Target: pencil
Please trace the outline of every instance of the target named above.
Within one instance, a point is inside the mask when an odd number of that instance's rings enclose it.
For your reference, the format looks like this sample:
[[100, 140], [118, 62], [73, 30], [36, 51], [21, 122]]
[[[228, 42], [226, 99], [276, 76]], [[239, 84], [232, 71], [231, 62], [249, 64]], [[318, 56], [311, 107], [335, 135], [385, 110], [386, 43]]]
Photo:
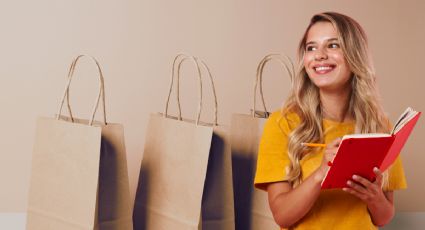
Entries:
[[304, 146], [311, 147], [326, 147], [326, 144], [318, 143], [300, 143]]

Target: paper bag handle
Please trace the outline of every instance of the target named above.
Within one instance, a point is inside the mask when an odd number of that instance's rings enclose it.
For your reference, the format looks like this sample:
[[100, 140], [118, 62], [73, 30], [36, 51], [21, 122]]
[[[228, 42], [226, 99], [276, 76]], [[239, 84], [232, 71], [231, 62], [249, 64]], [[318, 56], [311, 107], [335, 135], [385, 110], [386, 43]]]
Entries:
[[259, 91], [262, 102], [263, 109], [265, 113], [265, 118], [267, 118], [268, 114], [267, 110], [263, 93], [263, 88], [262, 83], [264, 66], [270, 61], [273, 60], [277, 60], [284, 68], [287, 72], [290, 78], [292, 84], [292, 81], [295, 74], [294, 65], [290, 58], [286, 55], [278, 54], [271, 54], [267, 55], [262, 59], [257, 67], [256, 77], [254, 85], [254, 98], [253, 103], [252, 116], [255, 117], [256, 113], [256, 102], [257, 88], [259, 88]]
[[92, 110], [92, 114], [89, 121], [89, 125], [91, 126], [92, 125], [94, 120], [95, 114], [99, 105], [99, 102], [102, 97], [103, 117], [103, 124], [105, 125], [107, 124], [106, 119], [105, 97], [104, 90], [104, 79], [102, 71], [99, 63], [94, 57], [87, 55], [80, 55], [75, 58], [71, 64], [68, 74], [68, 79], [60, 104], [56, 117], [59, 121], [61, 114], [63, 105], [65, 101], [65, 97], [67, 100], [67, 105], [70, 117], [72, 122], [74, 122], [74, 118], [73, 118], [69, 100], [69, 89], [76, 66], [78, 62], [82, 57], [86, 57], [92, 60], [96, 65], [98, 70], [99, 84], [99, 90], [98, 95], [96, 98], [95, 103]]
[[199, 62], [205, 68], [208, 73], [211, 83], [213, 91], [215, 102], [214, 113], [215, 111], [214, 118], [214, 125], [217, 125], [217, 100], [215, 88], [214, 84], [210, 70], [204, 61], [200, 60], [196, 57], [184, 54], [178, 54], [174, 59], [172, 69], [169, 91], [167, 98], [166, 103], [164, 114], [164, 117], [167, 117], [170, 98], [174, 84], [175, 73], [177, 77], [177, 85], [176, 94], [178, 109], [178, 120], [182, 120], [181, 110], [180, 97], [180, 85], [179, 87], [180, 79], [180, 71], [182, 63], [187, 60], [191, 60], [195, 65], [197, 69], [199, 86], [198, 101], [199, 101], [196, 120], [196, 125], [199, 124], [202, 108], [202, 76], [201, 68]]
[[[190, 59], [196, 65], [197, 69], [199, 86], [198, 97], [198, 102], [199, 102], [197, 111], [196, 125], [198, 125], [200, 117], [202, 106], [202, 88], [201, 71], [199, 66], [196, 60], [193, 56], [191, 56], [184, 54], [178, 54], [174, 59], [173, 61], [172, 70], [169, 89], [164, 113], [164, 117], [168, 117], [168, 111], [169, 103], [174, 83], [174, 77], [176, 70], [176, 65], [178, 61], [178, 71], [177, 75], [179, 75], [181, 64], [184, 61]], [[178, 120], [182, 120], [181, 112], [181, 108], [179, 100], [179, 85], [177, 88], [178, 112], [179, 112], [178, 116]]]
[[[208, 74], [208, 76], [210, 80], [210, 82], [212, 89], [214, 100], [214, 125], [217, 126], [218, 124], [218, 105], [216, 91], [214, 81], [210, 70], [206, 63], [202, 60], [198, 58], [195, 58], [198, 62], [199, 63], [204, 67]], [[201, 74], [202, 76], [202, 71]], [[179, 103], [179, 98], [178, 101]]]

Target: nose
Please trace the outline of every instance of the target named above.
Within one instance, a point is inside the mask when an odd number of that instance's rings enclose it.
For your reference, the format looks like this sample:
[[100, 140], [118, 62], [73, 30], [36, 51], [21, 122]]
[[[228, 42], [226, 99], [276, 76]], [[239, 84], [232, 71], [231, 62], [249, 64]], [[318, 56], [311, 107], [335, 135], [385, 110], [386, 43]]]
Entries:
[[325, 60], [329, 57], [328, 56], [325, 50], [321, 49], [317, 49], [315, 53], [315, 57], [314, 55], [315, 60]]

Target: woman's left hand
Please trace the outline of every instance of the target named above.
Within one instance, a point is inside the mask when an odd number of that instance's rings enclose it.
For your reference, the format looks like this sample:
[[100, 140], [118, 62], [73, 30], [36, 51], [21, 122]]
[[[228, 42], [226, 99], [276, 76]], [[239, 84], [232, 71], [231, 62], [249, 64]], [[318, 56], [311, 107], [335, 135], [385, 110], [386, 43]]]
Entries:
[[376, 181], [372, 182], [364, 178], [357, 175], [353, 175], [352, 180], [347, 180], [347, 187], [342, 189], [345, 191], [357, 197], [368, 204], [372, 204], [386, 200], [386, 197], [382, 189], [383, 177], [382, 173], [376, 166], [373, 170], [376, 176]]

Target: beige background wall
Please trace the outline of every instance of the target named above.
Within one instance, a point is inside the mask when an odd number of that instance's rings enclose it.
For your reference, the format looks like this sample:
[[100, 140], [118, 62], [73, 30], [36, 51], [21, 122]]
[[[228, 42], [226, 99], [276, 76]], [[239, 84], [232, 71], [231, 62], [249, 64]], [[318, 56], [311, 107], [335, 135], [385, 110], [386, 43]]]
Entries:
[[[378, 75], [384, 105], [391, 119], [395, 120], [408, 105], [425, 113], [423, 67], [425, 48], [425, 2], [417, 0], [346, 1], [279, 1], [275, 0], [261, 1], [234, 0], [210, 1], [184, 0], [175, 1], [97, 0], [87, 1], [83, 0], [63, 1], [52, 0], [26, 1], [19, 0], [0, 2], [0, 99], [2, 124], [0, 135], [0, 212], [24, 212], [26, 207], [32, 149], [36, 116], [52, 116], [56, 111], [65, 82], [68, 67], [73, 57], [83, 52], [97, 57], [103, 68], [106, 84], [107, 109], [109, 121], [123, 123], [125, 129], [132, 197], [135, 191], [149, 113], [163, 110], [170, 74], [170, 65], [175, 53], [186, 52], [201, 57], [209, 64], [215, 79], [219, 103], [219, 122], [228, 125], [232, 113], [248, 113], [251, 106], [253, 81], [257, 64], [264, 55], [273, 52], [283, 52], [294, 58], [297, 44], [310, 18], [314, 13], [331, 10], [347, 14], [358, 20], [368, 33]], [[399, 211], [425, 211], [425, 186], [422, 181], [425, 174], [423, 144], [425, 133], [425, 124], [422, 118], [403, 152], [404, 161], [409, 187], [406, 191], [397, 192], [396, 205]], [[83, 63], [77, 73], [72, 89], [72, 104], [75, 112], [81, 117], [89, 117], [97, 86], [95, 73], [90, 65]], [[289, 80], [280, 76], [282, 72], [276, 63], [272, 63], [266, 73], [265, 84], [266, 98], [270, 108], [278, 109], [289, 90]], [[185, 65], [185, 76], [182, 81], [184, 116], [194, 117], [197, 93], [193, 67]], [[211, 98], [206, 91], [207, 99], [204, 120], [211, 119]]]

